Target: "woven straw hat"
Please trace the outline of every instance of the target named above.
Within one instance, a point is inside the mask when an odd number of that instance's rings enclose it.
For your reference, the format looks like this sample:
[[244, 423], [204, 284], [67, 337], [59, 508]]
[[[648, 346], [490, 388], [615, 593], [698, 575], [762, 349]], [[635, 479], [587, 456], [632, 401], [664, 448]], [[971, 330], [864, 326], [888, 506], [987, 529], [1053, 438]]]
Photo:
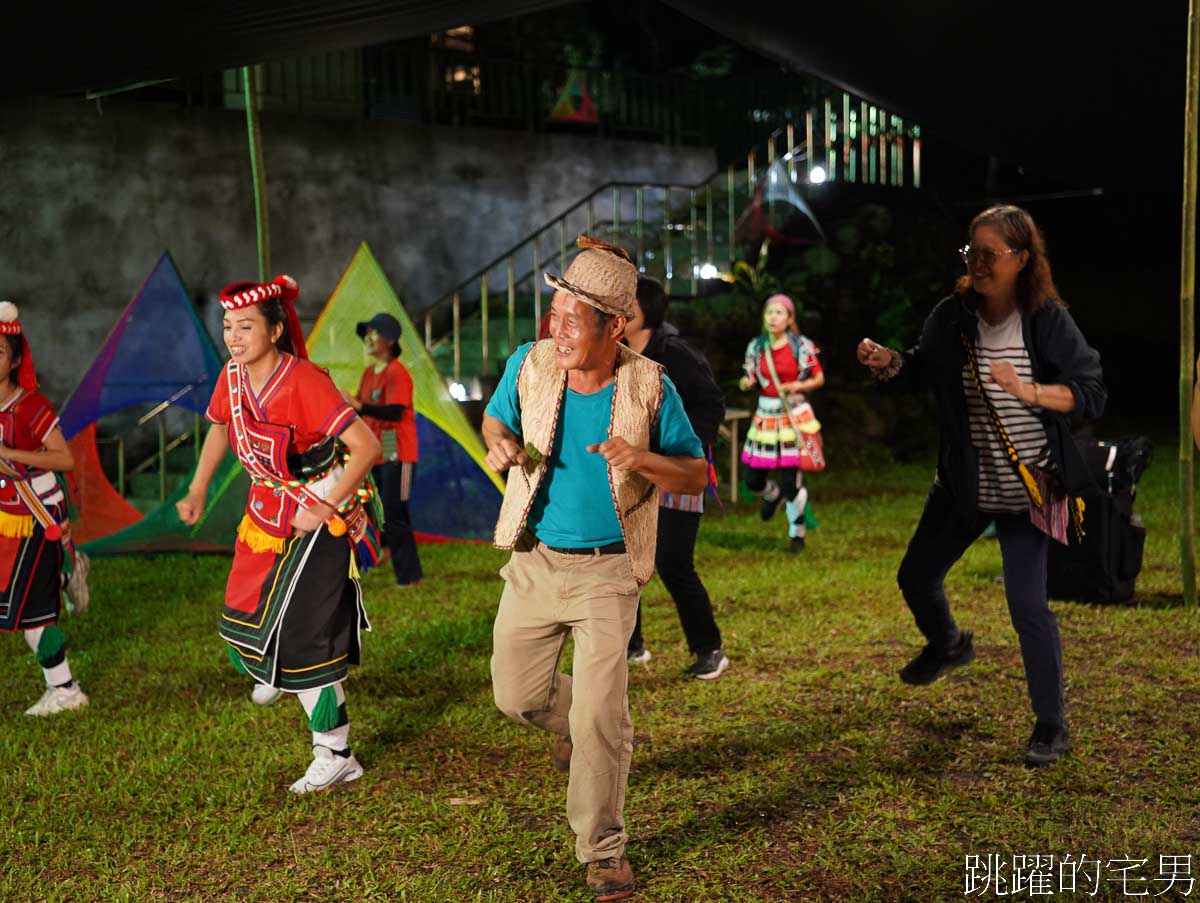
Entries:
[[561, 290], [609, 315], [633, 316], [637, 284], [637, 270], [624, 248], [580, 234], [576, 243], [582, 250], [571, 263], [562, 277], [544, 274], [546, 283], [556, 289]]

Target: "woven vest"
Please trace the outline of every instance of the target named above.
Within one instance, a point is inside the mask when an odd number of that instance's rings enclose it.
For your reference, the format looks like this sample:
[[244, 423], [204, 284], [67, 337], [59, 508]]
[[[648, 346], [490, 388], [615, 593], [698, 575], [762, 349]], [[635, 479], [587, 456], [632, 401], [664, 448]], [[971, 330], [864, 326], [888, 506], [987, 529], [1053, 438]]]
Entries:
[[[556, 365], [554, 339], [537, 342], [525, 356], [516, 380], [521, 414], [521, 440], [541, 452], [540, 460], [509, 469], [504, 499], [495, 532], [495, 545], [510, 550], [519, 538], [546, 471], [567, 387], [567, 373]], [[661, 366], [619, 344], [615, 373], [613, 400], [608, 437], [621, 437], [633, 447], [649, 449], [652, 429], [662, 403]], [[610, 496], [622, 530], [634, 579], [643, 586], [653, 574], [658, 513], [658, 488], [640, 474], [608, 467]]]

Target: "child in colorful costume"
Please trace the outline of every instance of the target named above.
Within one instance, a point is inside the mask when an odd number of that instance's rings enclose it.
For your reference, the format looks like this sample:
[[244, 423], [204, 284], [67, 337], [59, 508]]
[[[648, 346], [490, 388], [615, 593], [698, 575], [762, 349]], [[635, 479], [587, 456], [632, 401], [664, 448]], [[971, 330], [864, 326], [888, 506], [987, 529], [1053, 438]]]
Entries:
[[54, 473], [72, 470], [73, 458], [50, 402], [38, 392], [31, 350], [23, 335], [16, 306], [7, 302], [0, 303], [0, 584], [0, 632], [22, 631], [44, 672], [46, 688], [41, 698], [25, 714], [43, 716], [83, 707], [90, 701], [72, 676], [66, 657], [65, 640], [57, 624], [60, 613], [65, 558], [69, 551], [69, 528], [65, 495]]
[[[749, 468], [746, 477], [747, 488], [763, 497], [762, 518], [769, 521], [782, 499], [786, 501], [791, 553], [804, 549], [806, 529], [805, 516], [808, 494], [803, 485], [803, 469], [816, 470], [825, 467], [819, 437], [820, 426], [804, 394], [824, 385], [824, 374], [818, 359], [819, 350], [813, 342], [796, 331], [794, 304], [787, 295], [777, 294], [767, 299], [763, 313], [764, 332], [747, 345], [740, 386], [744, 391], [757, 384], [760, 392], [756, 413], [740, 458]], [[768, 478], [771, 470], [778, 470], [778, 481]]]
[[318, 792], [362, 776], [362, 767], [350, 752], [343, 680], [349, 665], [359, 663], [360, 629], [370, 629], [362, 602], [356, 560], [365, 567], [378, 559], [377, 535], [363, 502], [372, 499], [366, 476], [380, 452], [380, 444], [344, 400], [328, 374], [308, 361], [293, 303], [299, 288], [290, 277], [280, 276], [268, 284], [237, 283], [222, 290], [225, 344], [233, 357], [217, 383], [206, 417], [211, 424], [188, 495], [177, 504], [182, 521], [195, 524], [203, 513], [208, 486], [229, 444], [251, 477], [246, 513], [239, 528], [220, 629], [233, 665], [257, 681], [252, 699], [266, 705], [285, 692], [297, 694], [312, 728], [314, 758], [305, 775], [289, 788], [294, 793]]

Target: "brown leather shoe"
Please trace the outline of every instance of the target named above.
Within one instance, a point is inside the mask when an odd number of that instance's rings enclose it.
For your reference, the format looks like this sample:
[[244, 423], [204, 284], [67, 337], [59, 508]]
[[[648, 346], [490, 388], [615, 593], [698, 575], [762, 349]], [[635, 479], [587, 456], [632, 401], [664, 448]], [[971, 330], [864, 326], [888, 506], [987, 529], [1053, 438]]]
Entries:
[[570, 737], [562, 737], [560, 736], [555, 738], [553, 749], [553, 767], [561, 772], [569, 772], [573, 746]]
[[619, 858], [609, 858], [588, 863], [586, 879], [589, 888], [599, 902], [623, 900], [632, 895], [634, 888], [634, 877], [629, 859], [623, 855]]

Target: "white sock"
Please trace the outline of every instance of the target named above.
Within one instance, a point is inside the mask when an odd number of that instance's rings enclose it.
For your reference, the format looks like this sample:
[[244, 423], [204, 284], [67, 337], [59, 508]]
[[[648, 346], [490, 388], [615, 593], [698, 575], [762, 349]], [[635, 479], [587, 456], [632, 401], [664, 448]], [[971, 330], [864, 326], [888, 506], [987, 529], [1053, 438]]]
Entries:
[[47, 686], [50, 687], [59, 687], [72, 681], [72, 677], [68, 662], [65, 658], [64, 661], [52, 668], [43, 670]]
[[336, 752], [345, 751], [349, 747], [348, 738], [350, 726], [349, 723], [327, 732], [312, 732], [314, 746], [324, 746]]
[[41, 637], [44, 631], [45, 627], [38, 627], [24, 630], [24, 637], [32, 652], [36, 655]]

